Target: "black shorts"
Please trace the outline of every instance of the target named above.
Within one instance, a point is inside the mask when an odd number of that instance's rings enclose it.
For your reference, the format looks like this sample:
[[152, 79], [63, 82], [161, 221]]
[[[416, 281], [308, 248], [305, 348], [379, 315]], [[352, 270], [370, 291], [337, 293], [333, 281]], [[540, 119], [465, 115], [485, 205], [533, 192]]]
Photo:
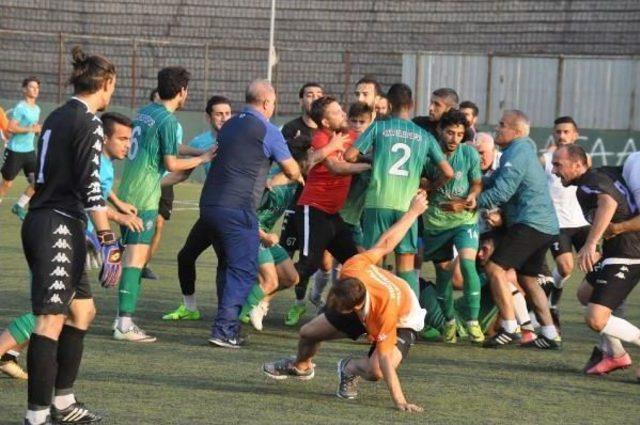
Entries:
[[546, 259], [546, 252], [556, 236], [540, 232], [527, 225], [518, 223], [507, 228], [504, 236], [495, 250], [491, 258], [491, 261], [505, 268], [509, 269], [513, 268], [519, 273], [526, 276], [536, 277], [542, 273]]
[[325, 307], [324, 314], [329, 323], [339, 331], [343, 333], [352, 340], [357, 340], [358, 338], [366, 333], [366, 329], [355, 312], [347, 314], [343, 314]]
[[167, 221], [169, 221], [171, 217], [174, 199], [175, 198], [173, 186], [165, 186], [161, 188], [161, 197], [159, 202], [158, 213], [161, 216]]
[[4, 154], [4, 162], [2, 167], [0, 170], [2, 177], [5, 181], [13, 181], [22, 170], [24, 174], [32, 184], [37, 167], [36, 155], [34, 151], [28, 152], [15, 152], [9, 149], [5, 149]]
[[568, 228], [564, 228], [560, 229], [560, 233], [551, 245], [551, 252], [554, 258], [563, 254], [572, 252], [572, 247], [577, 252], [584, 246], [591, 226], [582, 226], [584, 227]]
[[71, 301], [75, 298], [80, 299], [91, 299], [92, 295], [89, 280], [85, 270], [86, 251], [85, 232], [85, 223], [80, 220], [63, 215], [52, 210], [44, 209], [29, 212], [23, 224], [21, 233], [24, 252], [32, 275], [31, 292], [32, 310], [35, 315], [68, 314]]
[[[396, 332], [397, 338], [396, 346], [402, 354], [402, 361], [406, 358], [410, 349], [412, 345], [414, 345], [417, 338], [417, 332], [412, 329], [406, 328], [398, 328]], [[371, 344], [371, 346], [368, 354], [368, 358], [372, 356], [376, 348], [376, 344], [375, 342]]]
[[339, 214], [329, 214], [313, 207], [304, 205], [296, 208], [295, 218], [298, 237], [299, 260], [296, 266], [301, 282], [309, 278], [320, 268], [325, 250], [329, 251], [332, 256], [341, 264], [358, 253], [351, 229], [343, 220]]
[[603, 260], [594, 266], [594, 270], [585, 276], [586, 281], [592, 286], [594, 290], [589, 301], [590, 303], [602, 305], [614, 310], [621, 305], [636, 285], [640, 279], [640, 264], [602, 264], [607, 260]]
[[295, 210], [286, 209], [283, 215], [283, 219], [280, 238], [280, 245], [286, 250], [291, 258], [298, 249], [298, 235], [296, 227], [295, 214]]

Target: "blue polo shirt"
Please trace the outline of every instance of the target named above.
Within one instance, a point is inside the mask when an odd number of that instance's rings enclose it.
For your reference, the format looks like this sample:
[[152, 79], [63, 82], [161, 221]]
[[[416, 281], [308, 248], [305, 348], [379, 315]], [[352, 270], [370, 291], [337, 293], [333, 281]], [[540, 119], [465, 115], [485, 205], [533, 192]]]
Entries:
[[218, 149], [217, 154], [213, 160], [201, 193], [200, 208], [215, 206], [249, 211], [254, 215], [259, 203], [266, 182], [267, 176], [272, 160], [281, 162], [292, 157], [284, 138], [278, 128], [272, 124], [260, 113], [248, 105], [244, 110], [227, 121], [217, 136]]
[[[208, 150], [217, 144], [216, 138], [211, 130], [208, 130], [194, 137], [188, 144], [190, 146], [197, 149], [204, 150]], [[206, 174], [208, 173], [211, 163], [207, 163], [203, 165]]]

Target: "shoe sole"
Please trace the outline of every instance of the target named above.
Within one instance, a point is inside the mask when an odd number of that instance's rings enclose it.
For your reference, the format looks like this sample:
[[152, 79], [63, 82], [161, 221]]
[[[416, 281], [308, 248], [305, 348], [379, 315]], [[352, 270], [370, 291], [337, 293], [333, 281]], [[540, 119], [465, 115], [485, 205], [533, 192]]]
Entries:
[[219, 340], [209, 339], [208, 341], [210, 345], [213, 345], [218, 347], [234, 349], [239, 349], [240, 347], [239, 345], [235, 345], [229, 344]]
[[608, 371], [604, 372], [591, 373], [585, 372], [586, 375], [591, 376], [602, 376], [607, 375], [618, 370], [622, 370], [630, 368], [632, 366], [630, 363], [629, 365], [621, 366], [615, 368]]
[[141, 339], [133, 339], [121, 338], [114, 336], [113, 335], [113, 339], [117, 341], [131, 342], [138, 343], [152, 343], [157, 341], [157, 337], [149, 337]]
[[272, 379], [282, 381], [280, 380], [285, 380], [291, 378], [299, 380], [305, 381], [313, 379], [315, 375], [315, 371], [311, 373], [313, 374], [301, 376], [297, 375], [275, 375], [267, 371], [263, 366], [262, 370], [264, 374], [268, 377]]
[[167, 321], [196, 321], [201, 320], [201, 317], [194, 318], [184, 317], [179, 317], [177, 318], [164, 316], [163, 315], [162, 320]]

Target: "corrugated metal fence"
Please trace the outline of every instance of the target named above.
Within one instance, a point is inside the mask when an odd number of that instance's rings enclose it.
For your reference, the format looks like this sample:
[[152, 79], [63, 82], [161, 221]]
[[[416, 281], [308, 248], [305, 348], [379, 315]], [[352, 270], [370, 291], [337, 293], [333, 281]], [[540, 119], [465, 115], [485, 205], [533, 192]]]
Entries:
[[514, 56], [459, 54], [446, 54], [436, 52], [408, 53], [403, 55], [402, 80], [413, 88], [416, 98], [418, 115], [427, 111], [430, 92], [440, 87], [450, 87], [458, 91], [461, 100], [471, 100], [480, 107], [480, 122], [484, 124], [496, 124], [505, 109], [521, 109], [529, 115], [534, 126], [551, 127], [554, 119], [562, 115], [572, 115], [582, 128], [621, 130], [640, 130], [640, 96], [635, 95], [640, 86], [640, 61], [635, 57], [539, 56]]

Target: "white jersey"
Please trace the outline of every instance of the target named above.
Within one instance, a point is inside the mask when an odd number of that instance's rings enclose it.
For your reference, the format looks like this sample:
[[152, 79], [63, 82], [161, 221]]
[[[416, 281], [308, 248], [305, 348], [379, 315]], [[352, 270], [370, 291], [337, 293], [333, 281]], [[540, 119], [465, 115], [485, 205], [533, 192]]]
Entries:
[[[488, 178], [499, 168], [500, 158], [503, 154], [501, 152], [496, 150], [494, 153], [494, 159], [492, 164], [490, 168], [483, 172], [483, 178]], [[490, 231], [493, 229], [486, 221], [483, 217], [483, 213], [487, 210], [482, 210], [478, 215], [478, 219], [479, 235]], [[454, 252], [457, 256], [457, 253], [454, 246]]]
[[551, 197], [559, 223], [559, 228], [574, 228], [588, 226], [589, 224], [584, 217], [582, 210], [577, 200], [576, 194], [577, 186], [572, 186], [566, 187], [562, 185], [560, 178], [552, 173], [552, 152], [545, 152], [543, 156], [545, 164], [545, 172], [547, 176], [548, 184]]
[[640, 206], [640, 150], [639, 152], [635, 152], [628, 156], [628, 157], [625, 161], [623, 168], [623, 177], [626, 183], [634, 198], [636, 205]]

